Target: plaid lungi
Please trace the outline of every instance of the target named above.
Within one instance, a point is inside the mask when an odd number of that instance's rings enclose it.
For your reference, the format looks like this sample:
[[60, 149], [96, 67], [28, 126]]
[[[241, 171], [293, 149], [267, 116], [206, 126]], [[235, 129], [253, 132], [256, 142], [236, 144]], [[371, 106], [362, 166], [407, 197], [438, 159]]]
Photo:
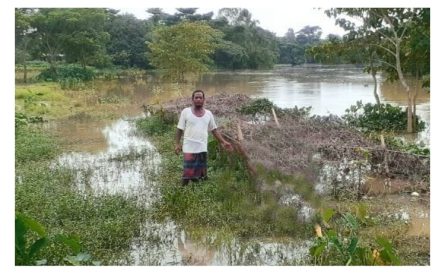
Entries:
[[199, 153], [184, 153], [183, 171], [183, 175], [182, 179], [185, 180], [193, 180], [206, 179], [207, 177], [207, 152], [203, 152]]

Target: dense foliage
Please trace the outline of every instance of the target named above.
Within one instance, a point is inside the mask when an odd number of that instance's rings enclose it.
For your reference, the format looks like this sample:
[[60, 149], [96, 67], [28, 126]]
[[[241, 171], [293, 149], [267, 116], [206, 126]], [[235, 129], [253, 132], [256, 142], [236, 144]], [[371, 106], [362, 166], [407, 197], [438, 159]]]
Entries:
[[[349, 125], [356, 127], [366, 132], [376, 131], [379, 132], [403, 132], [406, 128], [406, 123], [407, 117], [406, 112], [401, 107], [393, 106], [390, 104], [383, 104], [379, 105], [370, 103], [364, 104], [359, 100], [356, 105], [352, 105], [346, 112], [343, 118]], [[425, 123], [417, 116], [416, 123], [417, 130], [422, 131], [425, 127]]]
[[[26, 72], [26, 66], [32, 60], [42, 60], [47, 61], [52, 71], [50, 76], [43, 79], [54, 80], [53, 75], [60, 63], [77, 63], [83, 67], [92, 66], [99, 68], [110, 68], [116, 66], [124, 68], [135, 67], [145, 69], [151, 68], [166, 69], [180, 60], [184, 61], [179, 65], [194, 63], [181, 69], [187, 72], [200, 71], [209, 66], [228, 69], [257, 69], [270, 68], [276, 63], [299, 64], [313, 61], [312, 57], [306, 55], [305, 50], [320, 42], [322, 30], [317, 26], [306, 26], [295, 34], [278, 37], [273, 33], [258, 26], [258, 22], [247, 9], [237, 8], [222, 8], [215, 17], [212, 13], [200, 14], [196, 13], [196, 8], [183, 8], [171, 15], [158, 8], [148, 9], [149, 19], [141, 20], [129, 14], [120, 14], [119, 10], [98, 8], [42, 8], [38, 9], [21, 8], [16, 10], [16, 63], [21, 64]], [[209, 36], [217, 39], [208, 45]], [[171, 46], [171, 55], [161, 51], [168, 51]], [[192, 35], [199, 32], [202, 36]], [[164, 48], [166, 42], [170, 47]], [[193, 44], [187, 42], [193, 40]]]
[[43, 71], [39, 74], [37, 78], [42, 80], [49, 81], [55, 81], [67, 79], [76, 79], [84, 81], [88, 81], [93, 79], [95, 75], [94, 69], [87, 67], [86, 68], [76, 64], [67, 64], [69, 65], [60, 66], [56, 68], [49, 68]]

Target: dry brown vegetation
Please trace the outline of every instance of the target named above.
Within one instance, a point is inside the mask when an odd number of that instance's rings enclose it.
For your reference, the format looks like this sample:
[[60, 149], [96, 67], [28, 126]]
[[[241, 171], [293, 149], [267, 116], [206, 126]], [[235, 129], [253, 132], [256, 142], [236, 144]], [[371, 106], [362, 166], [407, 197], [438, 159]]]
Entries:
[[[358, 161], [369, 161], [372, 166], [372, 173], [391, 178], [401, 178], [419, 184], [429, 180], [429, 158], [383, 148], [381, 144], [368, 138], [362, 133], [348, 126], [338, 116], [301, 116], [290, 113], [277, 112], [278, 124], [271, 113], [261, 117], [263, 121], [258, 121], [258, 116], [240, 114], [240, 108], [252, 103], [254, 100], [244, 95], [229, 95], [223, 94], [206, 98], [206, 108], [212, 111], [219, 123], [221, 132], [234, 144], [237, 149], [247, 160], [250, 167], [254, 173], [256, 167], [260, 165], [268, 170], [277, 170], [287, 175], [304, 175], [309, 178], [315, 179], [315, 169], [324, 163], [339, 163], [346, 159]], [[191, 105], [191, 98], [182, 98], [167, 103], [163, 107], [164, 111], [178, 115], [182, 109]], [[345, 168], [347, 174], [348, 167]]]

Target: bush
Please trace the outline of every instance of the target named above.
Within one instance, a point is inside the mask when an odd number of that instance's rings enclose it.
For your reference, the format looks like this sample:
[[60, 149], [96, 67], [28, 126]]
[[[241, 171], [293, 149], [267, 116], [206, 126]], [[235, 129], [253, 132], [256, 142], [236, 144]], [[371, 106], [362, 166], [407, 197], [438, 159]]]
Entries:
[[[401, 132], [405, 131], [407, 123], [407, 112], [400, 107], [387, 104], [381, 104], [380, 106], [377, 104], [368, 103], [364, 105], [361, 101], [358, 101], [356, 105], [352, 105], [349, 109], [346, 109], [346, 114], [342, 117], [348, 124], [365, 132], [370, 132], [374, 131], [379, 132]], [[425, 122], [421, 121], [417, 115], [416, 118], [416, 131], [422, 131], [425, 127]]]
[[269, 99], [263, 98], [258, 99], [254, 100], [250, 103], [243, 106], [238, 110], [241, 114], [251, 115], [255, 117], [255, 116], [260, 115], [270, 115], [272, 111], [271, 110], [273, 107], [278, 117], [289, 116], [295, 118], [305, 117], [309, 116], [312, 107], [306, 107], [298, 108], [296, 105], [292, 108], [281, 108], [272, 103]]
[[90, 68], [85, 68], [77, 64], [70, 64], [62, 66], [57, 68], [53, 67], [45, 70], [41, 72], [38, 76], [38, 80], [51, 81], [59, 81], [65, 79], [77, 79], [83, 81], [87, 81], [92, 80], [95, 76], [94, 70]]
[[17, 130], [21, 128], [21, 127], [29, 124], [30, 123], [40, 123], [44, 122], [43, 117], [39, 116], [28, 116], [22, 113], [18, 112], [16, 112], [15, 115], [15, 129]]

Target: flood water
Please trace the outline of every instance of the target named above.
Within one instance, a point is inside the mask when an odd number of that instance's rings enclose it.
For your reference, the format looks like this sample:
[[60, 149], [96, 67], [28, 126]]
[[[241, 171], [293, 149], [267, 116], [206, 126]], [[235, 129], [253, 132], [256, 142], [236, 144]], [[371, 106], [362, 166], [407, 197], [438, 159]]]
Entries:
[[[99, 82], [96, 88], [101, 94], [126, 99], [129, 105], [114, 112], [122, 118], [114, 121], [81, 120], [73, 118], [53, 125], [50, 128], [72, 145], [72, 152], [60, 156], [54, 165], [61, 165], [76, 171], [76, 185], [80, 193], [88, 188], [97, 196], [118, 193], [137, 197], [147, 208], [159, 198], [159, 185], [153, 180], [161, 157], [148, 139], [136, 135], [134, 120], [142, 115], [142, 104], [158, 104], [181, 96], [189, 97], [194, 89], [202, 89], [209, 95], [224, 93], [240, 93], [255, 97], [266, 97], [280, 107], [312, 106], [312, 114], [325, 115], [329, 114], [342, 115], [346, 108], [360, 100], [364, 103], [374, 102], [372, 77], [355, 66], [302, 66], [300, 67], [278, 67], [274, 70], [260, 71], [222, 72], [208, 73], [195, 82], [181, 85], [164, 83], [155, 77], [150, 76], [142, 79]], [[135, 239], [129, 253], [129, 257], [115, 264], [134, 265], [176, 265], [187, 264], [210, 265], [273, 265], [296, 264], [303, 261], [308, 255], [309, 241], [279, 243], [272, 240], [255, 240], [248, 243], [233, 240], [218, 248], [193, 242], [185, 231], [172, 222], [160, 224], [147, 220], [145, 224], [141, 224], [141, 236]], [[382, 102], [405, 106], [406, 98], [404, 92], [399, 85], [383, 83], [379, 77], [378, 92]], [[429, 116], [430, 112], [429, 95], [424, 92], [419, 94], [417, 102], [418, 115], [427, 123], [427, 130], [414, 138], [429, 145]]]

